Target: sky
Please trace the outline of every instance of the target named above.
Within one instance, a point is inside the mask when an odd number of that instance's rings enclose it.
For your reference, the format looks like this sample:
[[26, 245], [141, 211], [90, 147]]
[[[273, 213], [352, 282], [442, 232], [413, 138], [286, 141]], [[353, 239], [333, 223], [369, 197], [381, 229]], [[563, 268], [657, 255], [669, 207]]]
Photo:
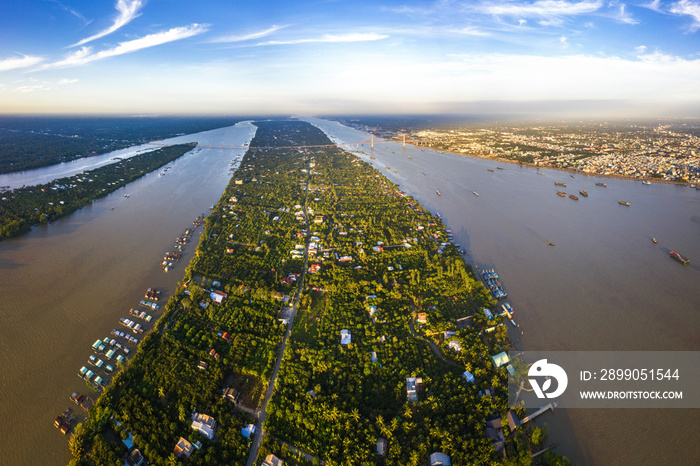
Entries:
[[436, 1], [388, 0], [243, 1], [235, 0], [28, 0], [4, 3], [0, 17], [0, 113], [169, 115], [173, 114], [255, 115], [272, 114], [403, 114], [412, 113], [491, 114], [542, 114], [620, 116], [700, 116], [700, 0], [645, 0], [626, 3], [615, 0]]

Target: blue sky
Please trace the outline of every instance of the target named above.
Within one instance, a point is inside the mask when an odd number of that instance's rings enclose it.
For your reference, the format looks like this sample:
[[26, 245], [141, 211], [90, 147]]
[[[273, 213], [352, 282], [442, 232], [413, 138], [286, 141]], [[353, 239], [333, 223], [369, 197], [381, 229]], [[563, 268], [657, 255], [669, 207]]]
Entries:
[[700, 116], [700, 0], [622, 2], [598, 0], [458, 1], [366, 1], [318, 0], [314, 1], [146, 0], [30, 0], [5, 4], [0, 19], [0, 113], [226, 114], [435, 113], [551, 112], [573, 116], [591, 113], [614, 116]]

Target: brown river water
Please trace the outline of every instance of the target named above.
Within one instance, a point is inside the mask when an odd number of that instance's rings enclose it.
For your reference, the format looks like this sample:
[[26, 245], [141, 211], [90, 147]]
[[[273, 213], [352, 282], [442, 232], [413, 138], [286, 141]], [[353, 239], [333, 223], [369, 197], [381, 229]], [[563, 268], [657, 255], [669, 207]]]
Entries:
[[[167, 166], [173, 167], [160, 177], [164, 169], [151, 173], [85, 208], [52, 224], [39, 227], [20, 237], [0, 242], [0, 414], [0, 464], [23, 465], [67, 464], [70, 458], [66, 439], [53, 425], [54, 418], [68, 407], [81, 410], [68, 399], [73, 390], [88, 394], [88, 388], [77, 375], [81, 365], [93, 369], [87, 362], [93, 341], [109, 336], [111, 329], [121, 329], [119, 317], [128, 317], [129, 308], [137, 308], [147, 288], [156, 287], [164, 291], [163, 303], [182, 277], [186, 266], [193, 255], [202, 227], [195, 231], [192, 243], [186, 246], [181, 261], [167, 274], [160, 267], [164, 252], [174, 249], [176, 239], [201, 214], [208, 214], [210, 206], [217, 202], [229, 180], [232, 161], [243, 154], [243, 149], [201, 149], [190, 152]], [[248, 122], [236, 126], [177, 138], [173, 142], [197, 142], [215, 145], [242, 145], [251, 140], [256, 128]], [[39, 181], [44, 177], [40, 169], [35, 171]], [[161, 312], [146, 311], [157, 318]]]

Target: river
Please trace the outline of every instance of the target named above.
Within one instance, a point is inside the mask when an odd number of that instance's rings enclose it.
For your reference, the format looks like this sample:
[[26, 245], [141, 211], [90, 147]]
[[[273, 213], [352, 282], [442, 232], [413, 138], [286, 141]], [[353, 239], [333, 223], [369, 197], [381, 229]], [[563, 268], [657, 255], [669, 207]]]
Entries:
[[[163, 304], [181, 277], [193, 254], [202, 228], [197, 229], [179, 264], [169, 273], [163, 272], [159, 264], [164, 253], [175, 246], [174, 240], [202, 213], [208, 214], [208, 207], [217, 202], [229, 181], [232, 161], [244, 154], [244, 149], [197, 148], [169, 164], [171, 168], [162, 177], [163, 169], [145, 176], [87, 207], [48, 225], [43, 225], [20, 237], [0, 242], [0, 353], [2, 357], [0, 367], [0, 448], [3, 464], [67, 464], [70, 458], [66, 438], [52, 426], [54, 418], [69, 406], [80, 411], [69, 399], [71, 391], [88, 392], [85, 383], [77, 377], [80, 366], [86, 366], [95, 339], [109, 337], [111, 329], [119, 329], [119, 317], [128, 317], [128, 309], [136, 307], [149, 286], [164, 290]], [[201, 144], [244, 146], [254, 137], [256, 127], [249, 122], [241, 122], [234, 126], [170, 139], [173, 143], [197, 141]], [[56, 166], [24, 172], [22, 185], [48, 181], [57, 170]], [[108, 160], [117, 156], [124, 157], [127, 150], [99, 156]], [[161, 312], [148, 312], [157, 318]]]
[[[468, 251], [467, 261], [476, 266], [497, 269], [515, 311], [520, 328], [510, 335], [519, 350], [700, 351], [700, 311], [700, 191], [684, 186], [655, 183], [649, 187], [638, 181], [603, 178], [546, 169], [539, 169], [429, 150], [399, 143], [381, 143], [376, 139], [373, 151], [367, 142], [354, 151], [433, 212], [439, 212], [459, 243]], [[556, 450], [580, 464], [700, 464], [700, 452], [693, 441], [700, 429], [700, 420], [694, 410], [569, 409], [542, 416], [537, 423], [548, 422], [550, 442], [559, 444]], [[357, 143], [369, 140], [369, 134], [326, 120], [302, 118], [323, 130], [337, 143]], [[687, 267], [669, 258], [669, 250], [677, 250], [693, 261]], [[576, 194], [585, 189], [590, 197], [579, 196], [579, 201], [557, 196], [557, 189]], [[568, 184], [565, 189], [554, 185], [556, 181]], [[629, 207], [618, 204], [619, 199], [630, 203]], [[596, 186], [597, 182], [607, 183], [607, 187]]]

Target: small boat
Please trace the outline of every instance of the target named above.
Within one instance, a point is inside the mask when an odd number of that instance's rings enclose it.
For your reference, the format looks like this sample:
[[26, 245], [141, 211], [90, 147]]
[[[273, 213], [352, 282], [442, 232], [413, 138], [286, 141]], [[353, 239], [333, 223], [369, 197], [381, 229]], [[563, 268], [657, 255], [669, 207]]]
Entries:
[[425, 172], [422, 173], [424, 174], [422, 175], [427, 176]]
[[495, 171], [491, 169], [487, 169], [487, 171], [492, 172], [493, 172]]
[[553, 183], [557, 186], [559, 186], [566, 187], [568, 185], [564, 184], [566, 183], [558, 182]]
[[575, 175], [570, 175], [570, 177], [575, 178]]
[[620, 201], [618, 201], [620, 205], [630, 206], [630, 203], [626, 201], [618, 200]]
[[562, 197], [565, 197], [566, 195], [566, 193], [562, 191], [557, 191], [556, 194]]
[[546, 244], [552, 247], [555, 247], [555, 244], [549, 241], [546, 241]]
[[647, 180], [643, 181], [642, 180], [642, 184], [646, 185], [650, 185], [653, 184], [649, 181], [645, 181]]
[[657, 244], [658, 242], [656, 238], [652, 238], [652, 243]]
[[680, 262], [684, 265], [688, 265], [690, 262], [690, 260], [676, 251], [674, 250], [669, 253], [671, 257]]
[[608, 186], [604, 183], [598, 182], [597, 181], [596, 186], [606, 187]]
[[505, 170], [501, 167], [495, 167], [500, 170]]
[[476, 191], [472, 191], [473, 194], [478, 197], [479, 195]]
[[580, 190], [579, 193], [585, 197], [588, 197], [588, 195], [587, 191], [583, 190]]
[[439, 190], [436, 190], [436, 194], [439, 196], [441, 196], [441, 194]]
[[544, 173], [538, 173], [538, 175], [544, 176]]
[[569, 194], [569, 197], [574, 200], [578, 200], [580, 199], [576, 196], [572, 194]]

